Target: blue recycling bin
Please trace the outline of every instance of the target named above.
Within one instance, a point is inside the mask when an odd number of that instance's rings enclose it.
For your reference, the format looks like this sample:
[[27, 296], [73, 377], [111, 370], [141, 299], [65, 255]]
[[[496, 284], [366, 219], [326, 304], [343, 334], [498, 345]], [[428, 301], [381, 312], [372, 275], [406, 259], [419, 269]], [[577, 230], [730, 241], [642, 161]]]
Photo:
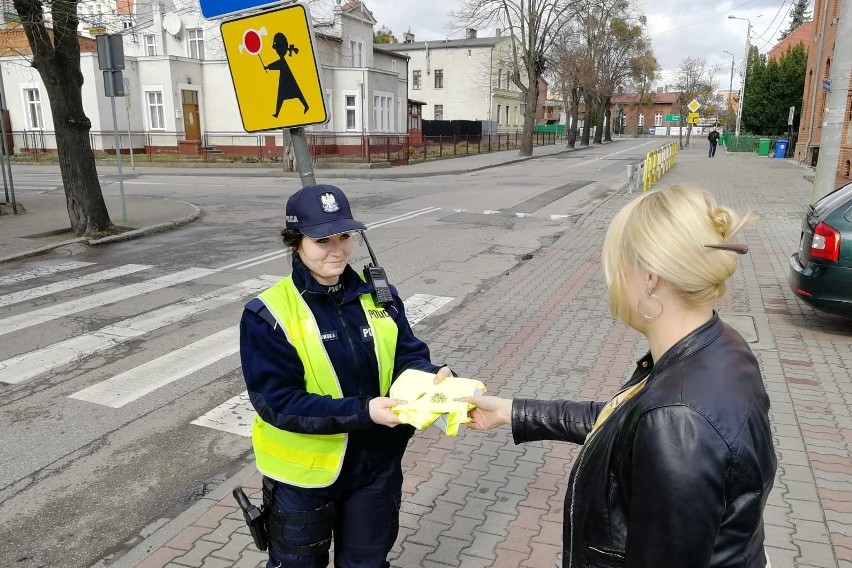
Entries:
[[784, 139], [778, 139], [775, 144], [775, 155], [774, 157], [778, 159], [782, 159], [786, 158], [786, 156], [788, 145], [788, 141]]

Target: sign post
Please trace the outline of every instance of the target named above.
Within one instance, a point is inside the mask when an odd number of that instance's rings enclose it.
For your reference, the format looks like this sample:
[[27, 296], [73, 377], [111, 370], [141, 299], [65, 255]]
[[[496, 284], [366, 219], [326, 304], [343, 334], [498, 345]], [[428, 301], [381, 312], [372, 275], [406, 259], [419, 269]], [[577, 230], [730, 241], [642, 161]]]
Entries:
[[124, 82], [121, 69], [124, 69], [123, 37], [119, 34], [100, 34], [96, 38], [99, 67], [103, 71], [104, 77], [105, 96], [110, 97], [113, 124], [114, 140], [114, 145], [119, 183], [119, 187], [122, 212], [122, 221], [127, 221], [127, 217], [121, 160], [121, 150], [120, 139], [117, 128], [117, 119], [115, 103], [115, 97], [124, 97]]
[[303, 185], [315, 184], [315, 179], [309, 150], [302, 126], [327, 122], [327, 114], [316, 56], [314, 35], [307, 7], [301, 4], [292, 4], [281, 8], [239, 18], [222, 23], [221, 32], [244, 129], [248, 132], [281, 129], [289, 129], [298, 168]]

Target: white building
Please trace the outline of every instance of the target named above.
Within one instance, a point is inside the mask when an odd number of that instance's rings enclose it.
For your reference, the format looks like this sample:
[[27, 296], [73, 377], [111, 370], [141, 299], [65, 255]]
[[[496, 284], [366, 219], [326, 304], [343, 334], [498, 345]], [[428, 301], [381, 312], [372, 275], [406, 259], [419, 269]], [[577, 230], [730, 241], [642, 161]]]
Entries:
[[405, 34], [405, 42], [385, 45], [381, 48], [409, 56], [409, 94], [411, 98], [424, 102], [423, 118], [427, 120], [458, 120], [489, 121], [500, 130], [518, 130], [523, 126], [524, 95], [511, 79], [512, 69], [511, 36], [476, 38], [476, 30], [468, 29], [465, 39], [426, 41], [416, 42], [410, 33]]
[[[116, 99], [118, 131], [122, 134], [122, 147], [127, 148], [129, 136], [136, 151], [165, 152], [197, 152], [201, 145], [250, 155], [281, 156], [281, 132], [250, 134], [243, 130], [218, 21], [203, 20], [197, 2], [185, 3], [181, 0], [135, 0], [132, 13], [119, 21], [133, 21], [124, 31], [126, 97]], [[307, 128], [308, 132], [358, 135], [353, 145], [360, 145], [361, 136], [379, 134], [402, 135], [407, 134], [407, 56], [373, 47], [373, 26], [377, 23], [367, 8], [356, 0], [342, 4], [337, 0], [310, 3], [328, 122]], [[52, 120], [47, 93], [38, 73], [20, 54], [0, 57], [0, 70], [17, 151], [33, 146], [54, 149]], [[95, 149], [114, 149], [110, 100], [104, 96], [103, 78], [94, 52], [81, 53], [81, 69], [84, 77], [83, 98], [85, 112], [92, 122], [92, 138]], [[20, 33], [21, 29], [0, 31]]]

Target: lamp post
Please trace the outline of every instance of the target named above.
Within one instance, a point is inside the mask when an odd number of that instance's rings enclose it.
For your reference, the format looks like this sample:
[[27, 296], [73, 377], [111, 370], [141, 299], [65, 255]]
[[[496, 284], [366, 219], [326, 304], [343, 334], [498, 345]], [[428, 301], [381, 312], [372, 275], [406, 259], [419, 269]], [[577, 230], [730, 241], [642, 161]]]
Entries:
[[733, 106], [732, 89], [732, 85], [734, 70], [735, 56], [733, 53], [723, 49], [724, 52], [732, 56], [731, 68], [729, 85], [728, 96], [728, 116], [727, 118], [728, 126], [729, 128], [729, 123], [732, 113]]
[[750, 46], [751, 24], [749, 19], [728, 15], [729, 19], [743, 20], [748, 23], [746, 43], [745, 54], [743, 65], [742, 80], [740, 88], [740, 95], [737, 109], [735, 135], [738, 139], [740, 132], [741, 120], [744, 103], [744, 89], [746, 80], [749, 57]]

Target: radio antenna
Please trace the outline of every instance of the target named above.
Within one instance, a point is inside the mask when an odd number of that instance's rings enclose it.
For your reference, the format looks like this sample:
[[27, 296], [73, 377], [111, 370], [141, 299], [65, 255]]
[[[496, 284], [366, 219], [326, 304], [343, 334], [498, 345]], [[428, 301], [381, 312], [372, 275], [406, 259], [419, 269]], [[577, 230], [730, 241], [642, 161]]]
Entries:
[[361, 231], [360, 233], [369, 253], [372, 263], [371, 261], [372, 266], [379, 266], [375, 255], [367, 239], [364, 231]]

